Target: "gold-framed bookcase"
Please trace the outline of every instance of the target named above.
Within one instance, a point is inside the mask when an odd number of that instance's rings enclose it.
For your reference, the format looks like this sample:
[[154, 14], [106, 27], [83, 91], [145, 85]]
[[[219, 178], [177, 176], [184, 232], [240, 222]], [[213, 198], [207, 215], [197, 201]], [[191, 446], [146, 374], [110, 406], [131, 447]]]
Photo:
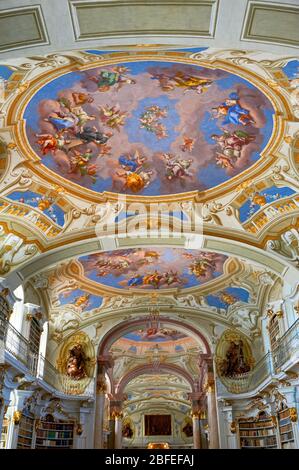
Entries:
[[60, 448], [69, 449], [73, 448], [74, 440], [74, 421], [67, 421], [57, 420], [51, 415], [47, 415], [45, 418], [36, 422], [36, 436], [35, 449], [47, 449]]
[[240, 448], [273, 448], [271, 449], [279, 448], [279, 442], [276, 423], [276, 416], [270, 416], [264, 412], [260, 412], [256, 417], [239, 418], [237, 422], [237, 429], [239, 444]]

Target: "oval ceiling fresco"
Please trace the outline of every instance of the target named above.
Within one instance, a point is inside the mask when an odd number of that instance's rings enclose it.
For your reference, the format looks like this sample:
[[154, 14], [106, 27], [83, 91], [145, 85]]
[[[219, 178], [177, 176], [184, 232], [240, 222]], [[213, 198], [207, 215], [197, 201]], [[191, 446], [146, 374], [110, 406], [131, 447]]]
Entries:
[[28, 141], [45, 166], [66, 179], [99, 193], [106, 191], [110, 192], [148, 196], [175, 194], [189, 191], [210, 189], [241, 173], [258, 160], [272, 133], [274, 111], [268, 98], [252, 84], [237, 75], [218, 69], [212, 69], [185, 63], [142, 60], [102, 66], [88, 70], [67, 73], [44, 85], [29, 102], [24, 113]]
[[178, 248], [155, 248], [151, 249], [133, 248], [134, 249], [118, 250], [80, 257], [78, 261], [81, 263], [86, 277], [91, 280], [109, 287], [133, 289], [131, 288], [145, 289], [186, 288], [197, 286], [207, 282], [223, 274], [223, 265], [227, 258], [225, 255], [215, 253], [196, 250], [190, 250]]

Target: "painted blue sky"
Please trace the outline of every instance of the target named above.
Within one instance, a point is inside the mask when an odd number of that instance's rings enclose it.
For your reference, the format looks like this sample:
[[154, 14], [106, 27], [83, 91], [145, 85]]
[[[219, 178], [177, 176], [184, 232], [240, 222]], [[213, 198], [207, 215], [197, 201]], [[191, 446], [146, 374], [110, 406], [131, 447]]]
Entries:
[[[247, 303], [249, 302], [249, 292], [246, 290], [242, 288], [236, 287], [230, 287], [225, 289], [225, 292], [235, 297], [237, 301], [241, 301]], [[216, 294], [211, 294], [205, 297], [206, 301], [207, 301], [208, 305], [219, 308], [226, 309], [227, 309], [229, 305], [221, 300], [222, 299], [217, 296], [217, 292]]]
[[[101, 254], [96, 254], [80, 257], [79, 261], [83, 266], [85, 272], [85, 276], [93, 281], [107, 286], [121, 288], [128, 288], [133, 287], [149, 289], [155, 288], [152, 284], [140, 283], [136, 285], [130, 285], [131, 280], [140, 277], [144, 279], [156, 271], [163, 276], [157, 288], [184, 288], [196, 286], [209, 281], [223, 274], [223, 264], [226, 259], [225, 255], [219, 255], [215, 253], [206, 254], [197, 250], [187, 250], [176, 248], [154, 248], [150, 250], [139, 249], [118, 250]], [[205, 274], [199, 277], [194, 274], [191, 268], [196, 261], [207, 257], [208, 266]], [[168, 272], [176, 273], [180, 281], [169, 284], [163, 282], [163, 277]]]
[[[267, 204], [280, 199], [291, 195], [295, 193], [295, 191], [288, 187], [283, 187], [279, 188], [275, 186], [270, 187], [264, 190], [259, 194], [265, 196]], [[255, 204], [249, 199], [240, 207], [239, 211], [240, 221], [244, 222], [259, 210], [262, 206]]]
[[[90, 77], [100, 72], [101, 67], [90, 71], [68, 73], [48, 83], [33, 96], [25, 111], [28, 136], [32, 146], [42, 159], [43, 164], [52, 170], [80, 185], [98, 192], [106, 191], [136, 193], [126, 181], [118, 162], [119, 157], [124, 154], [132, 158], [138, 149], [145, 157], [145, 164], [137, 171], [150, 172], [149, 182], [144, 181], [137, 190], [137, 194], [151, 196], [162, 194], [171, 194], [194, 190], [201, 190], [216, 186], [236, 175], [256, 161], [271, 136], [273, 124], [273, 110], [270, 103], [265, 96], [250, 83], [238, 76], [219, 70], [214, 70], [186, 64], [158, 61], [119, 62], [118, 67], [126, 66], [129, 70], [124, 73], [135, 80], [135, 84], [127, 84], [118, 89], [112, 86], [104, 92], [100, 92], [94, 82], [90, 81]], [[98, 157], [99, 148], [95, 144], [83, 143], [78, 149], [83, 152], [90, 147], [93, 151], [93, 158], [90, 164], [96, 165], [96, 178], [81, 174], [78, 168], [67, 169], [72, 152], [64, 149], [42, 155], [34, 134], [48, 132], [54, 135], [57, 131], [53, 125], [45, 122], [50, 112], [44, 110], [51, 109], [59, 96], [75, 91], [88, 94], [94, 99], [93, 103], [83, 106], [84, 111], [97, 117], [87, 126], [95, 125], [102, 133], [109, 130], [106, 123], [102, 121], [99, 112], [100, 106], [118, 105], [126, 114], [124, 125], [113, 131], [113, 135], [107, 143], [111, 148], [109, 155]], [[244, 147], [237, 167], [231, 171], [216, 164], [217, 144], [210, 138], [213, 133], [220, 135], [223, 131], [222, 119], [218, 119], [213, 116], [212, 107], [221, 105], [231, 92], [236, 92], [249, 111], [255, 115], [255, 125], [246, 125], [246, 131], [255, 137], [255, 142]], [[202, 77], [212, 80], [212, 86], [200, 94], [193, 90], [175, 85], [173, 89], [166, 91], [162, 88], [157, 77], [163, 75], [172, 78], [178, 73], [186, 77]], [[154, 105], [167, 110], [167, 116], [159, 119], [167, 130], [167, 137], [161, 138], [141, 126], [140, 118], [147, 108]], [[192, 161], [189, 173], [175, 174], [169, 182], [164, 153], [170, 154], [172, 158], [181, 161], [188, 159]], [[184, 136], [194, 138], [193, 150], [181, 151]], [[245, 128], [241, 125], [230, 124], [225, 127], [231, 132]], [[72, 141], [79, 129], [67, 130], [67, 138]], [[191, 49], [195, 53], [198, 48]]]
[[[61, 305], [71, 304], [75, 303], [77, 297], [79, 297], [86, 294], [86, 292], [80, 289], [76, 289], [68, 292], [64, 292], [59, 295], [59, 300]], [[103, 301], [103, 297], [91, 294], [89, 298], [89, 300], [88, 305], [83, 309], [87, 311], [100, 307]]]
[[[30, 191], [23, 192], [21, 191], [17, 191], [10, 193], [7, 197], [14, 201], [22, 202], [26, 204], [35, 208], [38, 208], [38, 203], [42, 196], [36, 192]], [[46, 215], [52, 220], [59, 225], [62, 226], [64, 225], [64, 213], [62, 209], [56, 204], [52, 204], [50, 208], [46, 210], [41, 212]]]

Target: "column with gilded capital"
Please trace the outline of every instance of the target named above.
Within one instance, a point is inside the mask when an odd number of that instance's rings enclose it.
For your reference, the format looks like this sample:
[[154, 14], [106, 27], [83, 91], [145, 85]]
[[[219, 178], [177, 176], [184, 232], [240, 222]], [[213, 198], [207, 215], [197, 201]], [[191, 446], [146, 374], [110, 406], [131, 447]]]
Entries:
[[125, 397], [122, 393], [118, 393], [111, 397], [110, 404], [110, 418], [112, 422], [111, 426], [113, 429], [114, 437], [110, 439], [111, 444], [111, 448], [118, 449], [122, 449], [122, 426], [123, 412], [122, 414], [123, 402]]
[[218, 420], [217, 411], [217, 407], [215, 389], [215, 380], [209, 380], [206, 388], [207, 404], [208, 419], [209, 433], [209, 448], [214, 449], [218, 449], [219, 447]]
[[96, 387], [95, 413], [94, 441], [94, 448], [99, 449], [104, 448], [103, 437], [104, 416], [105, 408], [105, 402], [106, 398], [107, 386], [105, 376], [106, 371], [113, 365], [113, 360], [109, 357], [100, 357], [98, 360], [98, 369]]
[[193, 445], [194, 449], [200, 449], [201, 447], [200, 428], [200, 411], [192, 411], [193, 434]]

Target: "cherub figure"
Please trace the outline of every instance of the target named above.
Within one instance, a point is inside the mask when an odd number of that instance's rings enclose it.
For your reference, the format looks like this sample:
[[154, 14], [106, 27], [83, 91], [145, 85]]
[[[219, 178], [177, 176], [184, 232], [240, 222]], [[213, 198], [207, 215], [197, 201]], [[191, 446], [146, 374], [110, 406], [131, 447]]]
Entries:
[[183, 136], [183, 143], [180, 147], [183, 152], [187, 152], [186, 151], [190, 152], [192, 151], [194, 147], [195, 139], [193, 139], [187, 136]]
[[107, 104], [106, 107], [101, 106], [99, 107], [100, 111], [100, 117], [101, 121], [109, 127], [113, 129], [115, 128], [118, 131], [120, 131], [120, 126], [123, 126], [125, 123], [125, 117], [126, 119], [128, 113], [126, 112], [121, 112], [120, 109], [119, 105], [117, 105], [110, 107]]
[[88, 148], [84, 154], [76, 150], [73, 150], [73, 154], [70, 157], [71, 168], [70, 173], [77, 173], [79, 172], [81, 176], [86, 176], [86, 175], [91, 177], [93, 183], [97, 182], [96, 181], [96, 177], [93, 175], [96, 175], [97, 168], [95, 164], [90, 164], [90, 160], [92, 157], [92, 150]]
[[64, 148], [66, 144], [70, 143], [70, 140], [66, 140], [63, 134], [63, 132], [59, 132], [53, 135], [51, 134], [35, 134], [38, 138], [37, 142], [40, 146], [41, 151], [42, 155], [45, 155], [52, 152], [55, 153], [56, 151]]
[[147, 170], [143, 167], [146, 161], [146, 157], [140, 155], [138, 151], [136, 151], [134, 157], [123, 155], [119, 157], [119, 163], [124, 171], [120, 172], [116, 172], [118, 176], [125, 179], [124, 190], [129, 188], [132, 192], [136, 193], [145, 188], [149, 185], [151, 180], [150, 178], [153, 173], [151, 170]]
[[183, 178], [186, 176], [192, 177], [193, 175], [189, 170], [190, 167], [193, 161], [193, 159], [180, 159], [176, 157], [174, 157], [169, 154], [164, 153], [163, 156], [166, 161], [166, 177], [168, 180], [172, 180], [178, 178]]

